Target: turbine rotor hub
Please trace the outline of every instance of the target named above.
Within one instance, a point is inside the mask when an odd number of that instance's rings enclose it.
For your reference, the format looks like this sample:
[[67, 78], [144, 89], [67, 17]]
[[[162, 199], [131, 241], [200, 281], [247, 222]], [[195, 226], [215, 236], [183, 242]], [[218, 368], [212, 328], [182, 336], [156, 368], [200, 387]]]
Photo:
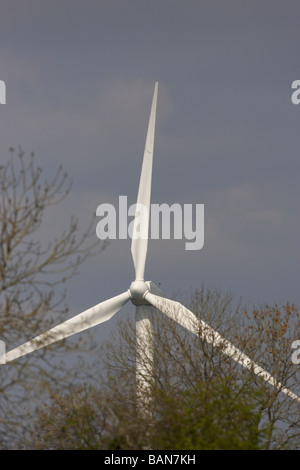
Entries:
[[149, 287], [146, 283], [145, 281], [140, 280], [136, 280], [131, 283], [131, 284], [129, 289], [132, 301], [136, 301], [140, 302], [144, 300], [144, 298], [145, 294], [149, 291]]

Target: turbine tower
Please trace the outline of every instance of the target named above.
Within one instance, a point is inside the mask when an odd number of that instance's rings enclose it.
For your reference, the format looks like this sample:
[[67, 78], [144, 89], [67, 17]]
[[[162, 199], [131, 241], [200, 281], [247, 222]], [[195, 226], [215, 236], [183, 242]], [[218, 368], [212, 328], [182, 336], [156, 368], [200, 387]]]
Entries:
[[154, 90], [139, 186], [132, 238], [131, 249], [135, 271], [135, 279], [125, 292], [98, 304], [91, 308], [69, 319], [44, 333], [6, 353], [0, 354], [0, 364], [8, 363], [36, 350], [107, 321], [112, 317], [130, 300], [136, 307], [136, 362], [137, 394], [142, 398], [141, 403], [143, 407], [151, 384], [154, 340], [153, 336], [152, 317], [154, 311], [158, 310], [192, 333], [216, 347], [220, 348], [222, 353], [262, 378], [271, 385], [291, 398], [300, 402], [300, 398], [274, 378], [266, 371], [202, 320], [198, 318], [189, 310], [178, 302], [165, 298], [159, 288], [151, 281], [145, 281], [144, 276], [148, 242], [153, 154], [158, 84], [156, 81]]

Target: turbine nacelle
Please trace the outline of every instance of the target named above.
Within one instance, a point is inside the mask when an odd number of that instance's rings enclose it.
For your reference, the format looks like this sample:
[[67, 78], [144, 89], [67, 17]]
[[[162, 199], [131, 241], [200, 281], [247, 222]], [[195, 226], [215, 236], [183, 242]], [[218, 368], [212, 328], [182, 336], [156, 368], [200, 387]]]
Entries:
[[152, 305], [146, 300], [145, 296], [149, 293], [159, 296], [163, 296], [163, 293], [160, 288], [155, 285], [152, 281], [136, 280], [132, 282], [128, 291], [130, 296], [131, 301], [135, 306], [144, 305]]

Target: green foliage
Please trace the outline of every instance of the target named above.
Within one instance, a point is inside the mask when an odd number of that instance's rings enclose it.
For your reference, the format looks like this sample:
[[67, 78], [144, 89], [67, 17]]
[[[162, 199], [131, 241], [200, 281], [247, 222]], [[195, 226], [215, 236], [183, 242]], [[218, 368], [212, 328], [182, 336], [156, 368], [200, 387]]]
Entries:
[[39, 411], [37, 430], [32, 431], [29, 447], [59, 449], [88, 449], [131, 450], [135, 449], [184, 450], [213, 450], [224, 449], [247, 450], [260, 449], [266, 435], [266, 430], [260, 428], [261, 410], [258, 406], [259, 393], [250, 387], [234, 391], [225, 380], [214, 379], [209, 384], [199, 383], [192, 388], [171, 393], [165, 390], [154, 390], [151, 397], [151, 414], [137, 411], [134, 401], [129, 407], [117, 401], [114, 395], [92, 389], [76, 388], [64, 397], [57, 395], [52, 397], [52, 404]]
[[34, 421], [34, 427], [31, 427], [29, 440], [25, 444], [26, 447], [37, 449], [62, 449], [79, 450], [98, 449], [101, 444], [101, 433], [99, 433], [100, 415], [101, 412], [95, 391], [91, 388], [77, 387], [72, 391], [66, 394], [52, 394], [51, 400], [51, 404], [39, 409], [37, 417]]
[[160, 418], [157, 423], [152, 440], [153, 448], [178, 450], [187, 449], [218, 450], [223, 449], [248, 450], [259, 449], [265, 435], [265, 430], [260, 429], [261, 411], [257, 407], [258, 392], [252, 389], [233, 391], [226, 380], [213, 380], [210, 384], [197, 383], [193, 388], [179, 392], [173, 395], [162, 392], [160, 398]]

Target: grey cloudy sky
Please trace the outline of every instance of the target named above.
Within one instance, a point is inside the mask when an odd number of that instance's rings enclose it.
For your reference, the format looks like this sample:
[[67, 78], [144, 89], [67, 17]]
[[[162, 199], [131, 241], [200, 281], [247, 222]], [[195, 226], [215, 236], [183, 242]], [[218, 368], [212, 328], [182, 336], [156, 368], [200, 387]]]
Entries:
[[[254, 0], [250, 1], [117, 0], [80, 1], [0, 0], [0, 77], [7, 85], [7, 105], [0, 105], [0, 159], [7, 159], [9, 147], [21, 145], [26, 152], [34, 151], [38, 162], [50, 176], [61, 162], [74, 181], [73, 191], [61, 214], [48, 221], [48, 233], [62, 232], [67, 211], [86, 221], [101, 203], [117, 201], [119, 195], [127, 195], [129, 204], [135, 203], [154, 82], [159, 81], [159, 91], [153, 177], [153, 202], [205, 204], [205, 244], [201, 251], [186, 251], [182, 240], [149, 242], [146, 278], [160, 284], [168, 296], [178, 289], [186, 293], [204, 283], [219, 286], [250, 303], [299, 302], [299, 143], [300, 107], [291, 103], [291, 83], [300, 78], [299, 61], [299, 1]], [[70, 285], [69, 300], [72, 311], [76, 313], [126, 289], [134, 276], [129, 240], [114, 240], [100, 257], [89, 261]]]

